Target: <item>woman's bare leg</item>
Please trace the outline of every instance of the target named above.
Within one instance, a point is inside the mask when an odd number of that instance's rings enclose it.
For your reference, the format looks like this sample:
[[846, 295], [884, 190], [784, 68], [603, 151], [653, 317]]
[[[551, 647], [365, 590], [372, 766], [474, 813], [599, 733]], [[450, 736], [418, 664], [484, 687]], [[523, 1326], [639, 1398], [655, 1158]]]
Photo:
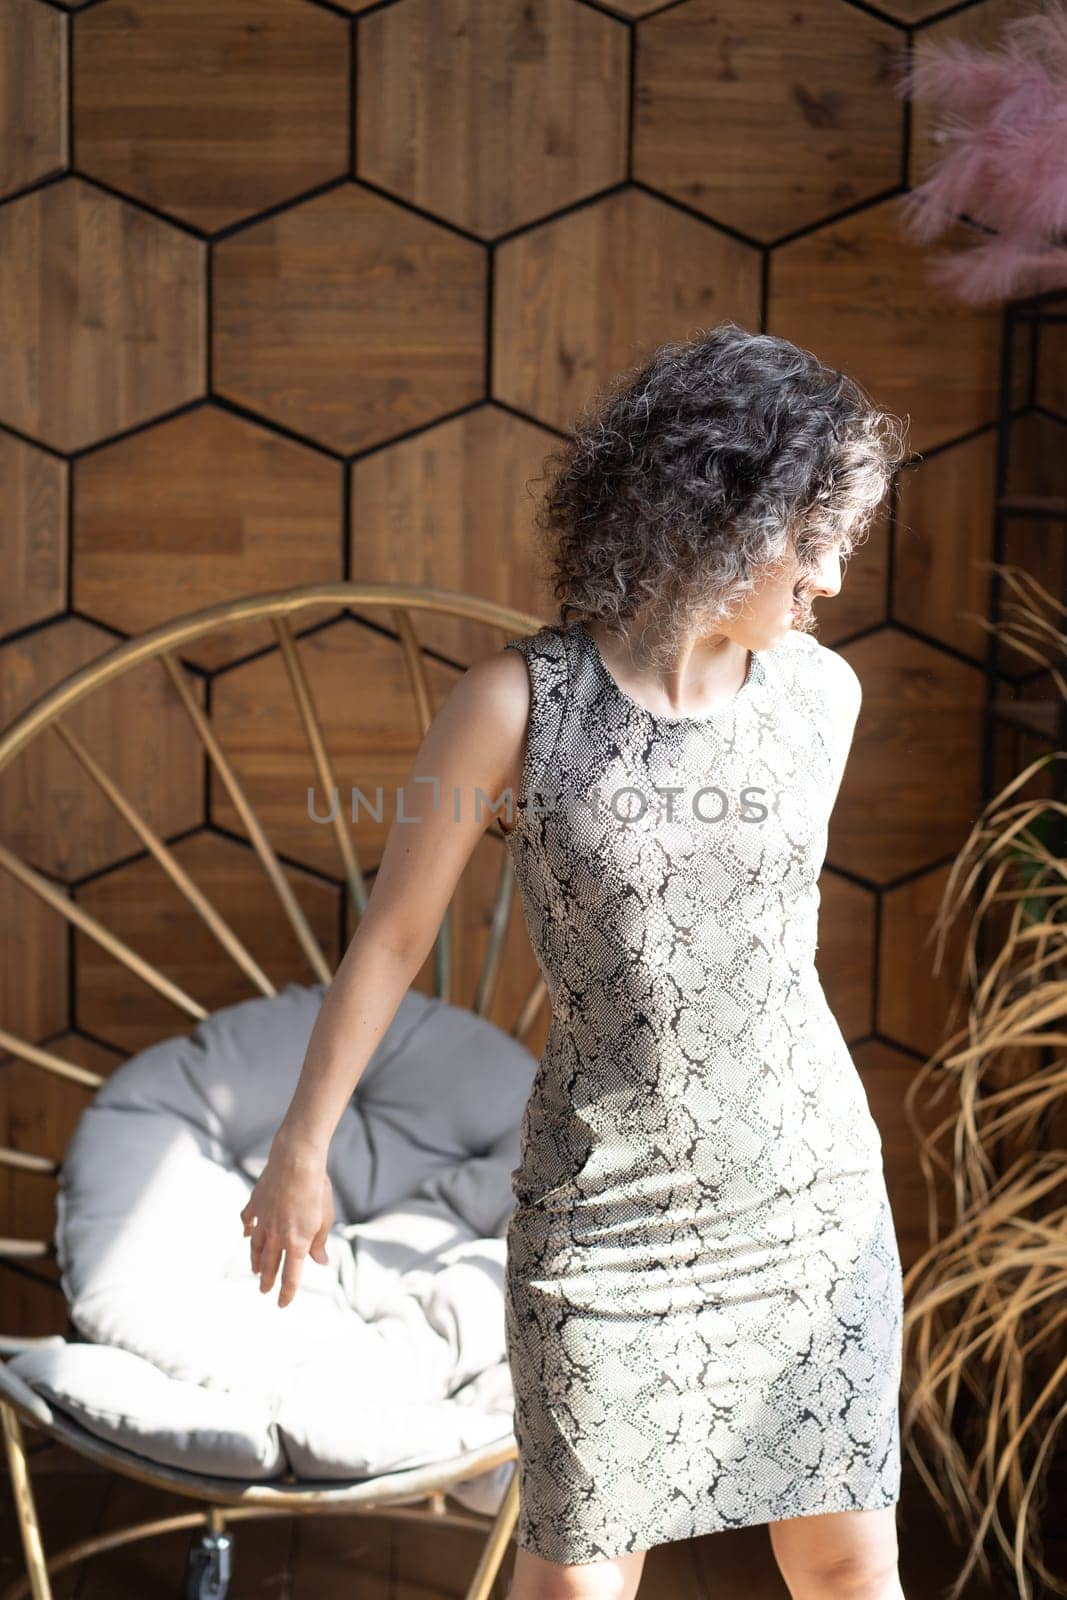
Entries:
[[768, 1526], [776, 1562], [793, 1600], [904, 1600], [899, 1576], [895, 1505], [883, 1508], [837, 1512], [773, 1521]]

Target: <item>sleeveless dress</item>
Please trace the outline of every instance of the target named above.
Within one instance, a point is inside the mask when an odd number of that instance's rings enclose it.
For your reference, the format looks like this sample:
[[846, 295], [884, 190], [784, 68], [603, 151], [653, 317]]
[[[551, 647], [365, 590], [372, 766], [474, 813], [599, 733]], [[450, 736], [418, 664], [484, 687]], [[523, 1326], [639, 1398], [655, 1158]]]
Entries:
[[733, 1526], [897, 1503], [900, 1483], [901, 1263], [885, 1182], [879, 1128], [814, 966], [829, 814], [851, 742], [841, 706], [859, 707], [860, 682], [844, 658], [799, 630], [751, 658], [743, 689], [703, 717], [662, 717], [637, 704], [618, 685], [581, 621], [507, 641], [527, 659], [532, 706], [508, 846], [532, 943], [551, 1000], [551, 1026], [523, 1115], [506, 1251], [505, 1324], [520, 1478], [516, 1543], [555, 1563], [588, 1563]]

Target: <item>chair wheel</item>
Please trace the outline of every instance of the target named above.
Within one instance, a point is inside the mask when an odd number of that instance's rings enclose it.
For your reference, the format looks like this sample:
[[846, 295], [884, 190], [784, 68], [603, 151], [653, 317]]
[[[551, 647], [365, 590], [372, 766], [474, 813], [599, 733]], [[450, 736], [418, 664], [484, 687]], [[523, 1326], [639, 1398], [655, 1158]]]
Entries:
[[231, 1572], [232, 1538], [225, 1533], [216, 1535], [204, 1533], [200, 1546], [190, 1551], [186, 1574], [184, 1600], [223, 1600], [228, 1591]]

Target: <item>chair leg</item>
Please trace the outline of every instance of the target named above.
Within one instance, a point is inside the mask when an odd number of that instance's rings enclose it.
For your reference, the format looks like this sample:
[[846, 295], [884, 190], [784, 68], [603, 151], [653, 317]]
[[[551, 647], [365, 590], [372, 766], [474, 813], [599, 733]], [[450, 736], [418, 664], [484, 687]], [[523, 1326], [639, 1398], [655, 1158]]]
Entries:
[[499, 1509], [494, 1520], [470, 1585], [466, 1591], [465, 1600], [489, 1600], [494, 1583], [517, 1520], [519, 1505], [519, 1488], [518, 1463], [517, 1458]]
[[46, 1565], [30, 1474], [26, 1457], [22, 1427], [17, 1412], [8, 1404], [0, 1401], [5, 1446], [25, 1558], [26, 1568], [33, 1600], [52, 1600], [52, 1591]]

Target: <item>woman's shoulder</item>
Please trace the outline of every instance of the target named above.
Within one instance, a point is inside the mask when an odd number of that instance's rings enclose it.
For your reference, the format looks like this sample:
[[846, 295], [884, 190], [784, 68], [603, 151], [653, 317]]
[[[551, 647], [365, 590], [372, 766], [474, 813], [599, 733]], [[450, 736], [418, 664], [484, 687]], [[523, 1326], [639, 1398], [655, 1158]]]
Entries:
[[826, 645], [814, 635], [800, 629], [792, 629], [770, 650], [770, 659], [781, 680], [802, 689], [817, 688], [836, 700], [859, 703], [862, 695], [860, 680], [851, 664], [841, 653]]
[[505, 648], [515, 648], [528, 657], [533, 656], [545, 657], [551, 660], [560, 660], [564, 656], [569, 631], [558, 624], [546, 623], [533, 632], [514, 636], [506, 641]]

